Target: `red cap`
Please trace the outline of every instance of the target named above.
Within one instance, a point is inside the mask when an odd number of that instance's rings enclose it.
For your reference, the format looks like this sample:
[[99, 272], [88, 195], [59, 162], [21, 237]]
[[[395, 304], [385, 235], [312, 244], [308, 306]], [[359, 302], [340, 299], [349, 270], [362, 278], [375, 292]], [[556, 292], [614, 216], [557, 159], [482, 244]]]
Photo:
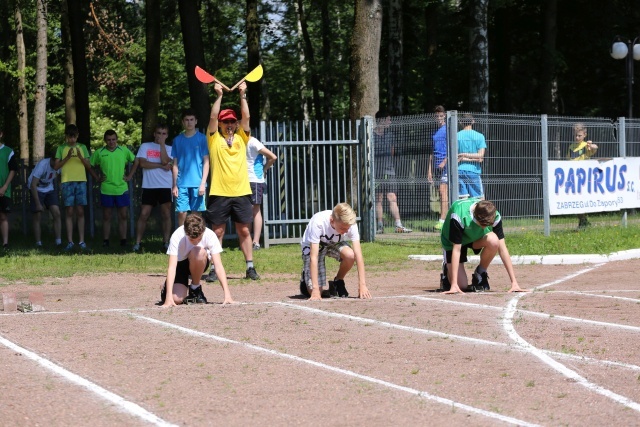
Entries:
[[235, 113], [234, 110], [230, 109], [227, 109], [220, 111], [218, 118], [219, 121], [222, 121], [232, 119], [236, 121], [237, 121], [237, 118]]

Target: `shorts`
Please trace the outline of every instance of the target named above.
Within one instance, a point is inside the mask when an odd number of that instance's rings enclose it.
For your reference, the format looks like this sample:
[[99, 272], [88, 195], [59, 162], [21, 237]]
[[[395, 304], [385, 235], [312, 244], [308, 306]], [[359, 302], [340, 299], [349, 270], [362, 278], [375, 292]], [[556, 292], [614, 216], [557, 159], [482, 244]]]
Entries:
[[384, 178], [376, 179], [376, 194], [386, 194], [393, 193], [397, 195], [397, 184], [388, 179]]
[[86, 181], [69, 181], [61, 184], [61, 189], [63, 204], [65, 207], [74, 206], [83, 206], [87, 205], [87, 185]]
[[3, 196], [1, 197], [0, 198], [0, 213], [10, 213], [11, 211], [11, 200], [9, 197]]
[[129, 194], [130, 193], [126, 192], [119, 196], [113, 195], [107, 195], [101, 194], [100, 200], [102, 208], [111, 208], [115, 207], [117, 208], [126, 207], [130, 206], [130, 199]]
[[172, 193], [171, 189], [167, 188], [142, 188], [141, 205], [147, 205], [154, 206], [161, 205], [172, 202]]
[[214, 196], [210, 196], [207, 209], [206, 219], [210, 224], [215, 225], [225, 224], [230, 217], [234, 223], [248, 224], [253, 222], [253, 207], [250, 195], [236, 197]]
[[437, 167], [434, 169], [433, 176], [433, 181], [436, 182], [440, 181], [440, 182], [445, 184], [448, 183], [448, 173], [446, 165], [443, 169], [441, 169]]
[[472, 172], [466, 171], [459, 171], [459, 197], [484, 197], [483, 187], [480, 174]]
[[[472, 249], [474, 254], [477, 255], [482, 251], [482, 248], [478, 249], [474, 249], [472, 245], [474, 244], [472, 243], [464, 245], [463, 245], [461, 249], [460, 259], [460, 263], [464, 263], [468, 261], [467, 254], [467, 249]], [[446, 259], [447, 263], [451, 263], [451, 259], [452, 253], [454, 251], [445, 251], [446, 253]]]
[[265, 191], [266, 185], [265, 183], [250, 182], [251, 191], [252, 191], [251, 197], [251, 201], [252, 205], [262, 205], [263, 201], [263, 196]]
[[[180, 283], [186, 286], [189, 286], [190, 266], [188, 257], [185, 259], [178, 262], [176, 268], [176, 272], [175, 276], [174, 283]], [[210, 264], [208, 259], [205, 268], [205, 272], [209, 268]]]
[[199, 188], [195, 187], [178, 187], [178, 196], [176, 200], [176, 212], [185, 212], [189, 211], [196, 212], [201, 212], [206, 210], [205, 203], [205, 195], [198, 195]]
[[[321, 246], [318, 255], [318, 284], [321, 291], [327, 284], [326, 278], [325, 257], [328, 256], [340, 262], [341, 260], [340, 251], [345, 247], [351, 247], [345, 240], [328, 245]], [[312, 286], [310, 267], [310, 263], [311, 259], [310, 254], [310, 246], [306, 246], [302, 248], [303, 268], [302, 275], [307, 287], [311, 292]]]
[[[47, 209], [48, 209], [52, 206], [58, 206], [59, 204], [58, 197], [55, 191], [45, 192], [38, 192], [37, 193], [40, 205]], [[37, 213], [36, 207], [35, 200], [32, 195], [30, 205], [32, 213]]]

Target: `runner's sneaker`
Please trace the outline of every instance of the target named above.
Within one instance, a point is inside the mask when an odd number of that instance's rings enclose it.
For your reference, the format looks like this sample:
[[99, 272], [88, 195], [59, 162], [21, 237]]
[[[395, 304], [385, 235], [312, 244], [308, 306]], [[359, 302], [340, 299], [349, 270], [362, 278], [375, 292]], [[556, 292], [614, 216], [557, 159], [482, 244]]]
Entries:
[[246, 270], [246, 274], [245, 278], [247, 278], [253, 280], [259, 280], [260, 278], [254, 267], [250, 267]]
[[331, 297], [338, 297], [338, 293], [334, 281], [329, 281], [329, 287], [328, 289], [330, 298]]
[[84, 251], [84, 250], [88, 250], [88, 247], [85, 242], [80, 242], [79, 245], [80, 249]]
[[215, 268], [211, 268], [209, 274], [205, 277], [205, 281], [210, 283], [213, 282], [217, 281], [218, 279], [217, 275], [214, 269]]
[[344, 280], [340, 280], [334, 279], [333, 283], [336, 289], [337, 295], [341, 298], [347, 298], [349, 294], [346, 288]]
[[256, 251], [261, 249], [261, 247], [259, 243], [253, 243], [252, 248]]
[[378, 224], [377, 227], [376, 234], [384, 234], [384, 228], [383, 224]]
[[201, 304], [207, 304], [207, 300], [203, 292], [202, 287], [201, 285], [196, 288], [197, 289], [191, 289], [193, 288], [189, 287], [189, 293], [187, 297], [184, 302], [184, 303], [188, 304], [192, 303]]
[[445, 292], [450, 291], [451, 287], [451, 285], [448, 278], [448, 272], [447, 265], [444, 261], [442, 271], [440, 277], [440, 287], [439, 291], [441, 292]]
[[308, 298], [310, 297], [310, 294], [308, 289], [304, 280], [301, 280], [300, 283], [300, 294]]
[[412, 229], [409, 229], [403, 226], [396, 226], [395, 232], [398, 233], [411, 233], [412, 231]]
[[160, 304], [158, 305], [163, 305], [165, 301], [166, 295], [166, 280], [161, 290], [161, 297]]
[[74, 244], [73, 242], [69, 242], [67, 246], [66, 246], [64, 250], [68, 252], [73, 250], [75, 245]]
[[486, 271], [482, 273], [478, 273], [476, 269], [472, 275], [472, 287], [475, 292], [481, 292], [490, 290], [490, 286], [488, 280], [488, 274]]
[[135, 245], [134, 243], [133, 249], [132, 247], [133, 252], [139, 252], [141, 248], [141, 247], [140, 243], [136, 243]]

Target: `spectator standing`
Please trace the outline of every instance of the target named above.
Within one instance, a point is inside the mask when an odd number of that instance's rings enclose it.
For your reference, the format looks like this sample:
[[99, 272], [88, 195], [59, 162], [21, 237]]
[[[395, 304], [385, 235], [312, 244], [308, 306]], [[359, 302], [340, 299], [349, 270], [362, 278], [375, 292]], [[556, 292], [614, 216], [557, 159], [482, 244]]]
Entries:
[[400, 216], [397, 200], [397, 192], [396, 175], [394, 162], [395, 150], [393, 133], [389, 130], [391, 119], [388, 113], [383, 110], [376, 112], [376, 125], [373, 132], [373, 138], [375, 158], [376, 202], [377, 233], [384, 233], [383, 209], [382, 202], [385, 195], [389, 203], [389, 210], [393, 218], [396, 233], [410, 233], [412, 230], [403, 226]]
[[481, 167], [487, 146], [484, 135], [472, 129], [475, 122], [472, 114], [463, 114], [459, 121], [464, 128], [457, 133], [458, 145], [458, 155], [459, 197], [464, 198], [473, 197], [483, 199], [485, 198], [481, 176], [482, 169]]
[[252, 246], [253, 250], [260, 250], [260, 239], [262, 230], [263, 222], [261, 211], [261, 207], [266, 186], [265, 177], [266, 173], [277, 160], [277, 156], [267, 148], [256, 138], [250, 136], [247, 146], [247, 166], [251, 191], [251, 201], [253, 209], [253, 233]]
[[[574, 161], [589, 160], [596, 152], [599, 147], [590, 140], [585, 141], [587, 134], [586, 126], [582, 123], [576, 123], [573, 128], [574, 134], [574, 142], [569, 146], [568, 153], [568, 159]], [[584, 229], [590, 225], [590, 224], [587, 218], [587, 214], [579, 214], [578, 217], [579, 220], [578, 229]]]
[[18, 170], [18, 163], [13, 150], [2, 142], [3, 132], [0, 128], [0, 232], [2, 236], [3, 246], [3, 251], [8, 249], [9, 230], [8, 215], [11, 211], [11, 183]]
[[448, 186], [447, 163], [447, 139], [446, 116], [446, 111], [443, 106], [439, 105], [434, 108], [435, 118], [438, 128], [433, 136], [433, 143], [431, 152], [429, 156], [428, 173], [428, 183], [438, 183], [439, 187], [440, 201], [440, 220], [433, 226], [437, 230], [441, 230], [443, 226], [448, 208]]
[[195, 212], [202, 212], [206, 210], [205, 201], [206, 182], [209, 172], [210, 162], [206, 136], [196, 129], [197, 122], [195, 110], [187, 109], [182, 112], [182, 123], [184, 131], [174, 138], [172, 146], [173, 167], [172, 171], [173, 179], [172, 193], [176, 201], [176, 210], [178, 214], [178, 226], [183, 225], [188, 211]]
[[171, 146], [166, 146], [166, 140], [168, 136], [168, 126], [161, 124], [156, 126], [154, 133], [154, 142], [148, 142], [141, 144], [136, 156], [136, 161], [143, 171], [141, 209], [136, 228], [136, 241], [133, 247], [134, 252], [140, 251], [142, 238], [150, 215], [154, 206], [159, 205], [161, 214], [164, 248], [167, 249], [171, 235], [172, 172]]
[[41, 215], [45, 208], [48, 209], [52, 217], [53, 223], [55, 242], [56, 247], [62, 246], [61, 235], [61, 216], [59, 206], [58, 195], [56, 191], [55, 184], [56, 179], [59, 175], [59, 171], [55, 171], [55, 151], [50, 157], [40, 160], [32, 171], [28, 178], [27, 183], [31, 193], [31, 202], [32, 222], [36, 243], [36, 247], [42, 247], [41, 230]]
[[111, 229], [111, 221], [114, 207], [117, 209], [120, 246], [123, 247], [127, 245], [127, 230], [128, 212], [130, 204], [130, 197], [128, 189], [128, 183], [135, 172], [134, 167], [127, 176], [126, 169], [128, 163], [134, 162], [136, 156], [125, 146], [118, 145], [117, 133], [113, 130], [107, 130], [104, 135], [105, 146], [95, 151], [91, 158], [91, 165], [100, 168], [102, 173], [100, 189], [101, 193], [100, 199], [103, 213], [103, 247], [109, 247], [109, 240]]

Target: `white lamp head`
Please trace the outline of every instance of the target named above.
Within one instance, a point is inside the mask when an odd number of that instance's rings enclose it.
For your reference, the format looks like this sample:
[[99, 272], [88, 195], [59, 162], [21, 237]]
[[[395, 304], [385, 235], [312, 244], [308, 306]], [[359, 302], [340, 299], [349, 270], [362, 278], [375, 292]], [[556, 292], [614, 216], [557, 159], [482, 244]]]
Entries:
[[639, 61], [640, 59], [640, 44], [635, 44], [633, 47], [633, 59], [637, 61]]
[[[618, 42], [613, 43], [611, 50], [611, 56], [615, 59], [622, 59], [626, 57], [628, 53], [628, 48], [626, 44], [620, 41], [616, 41]], [[634, 49], [635, 51], [635, 46]]]

